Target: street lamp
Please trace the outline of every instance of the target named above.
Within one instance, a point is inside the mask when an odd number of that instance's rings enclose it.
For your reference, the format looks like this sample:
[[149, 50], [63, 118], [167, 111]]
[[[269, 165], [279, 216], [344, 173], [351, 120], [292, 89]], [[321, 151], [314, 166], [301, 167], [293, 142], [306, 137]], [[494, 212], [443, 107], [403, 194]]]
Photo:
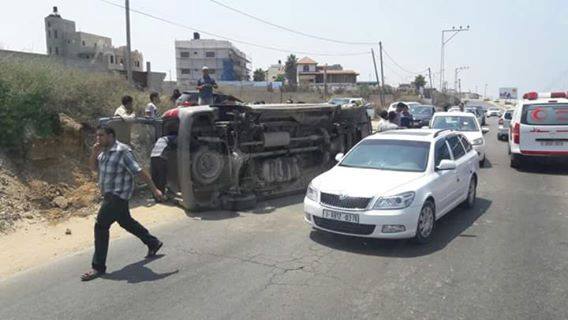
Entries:
[[[444, 75], [444, 66], [445, 44], [446, 44], [454, 37], [459, 33], [465, 31], [469, 31], [470, 27], [468, 24], [465, 28], [461, 26], [460, 25], [457, 29], [455, 26], [450, 29], [448, 29], [442, 30], [441, 45], [441, 52], [440, 75], [440, 90], [443, 91]], [[447, 33], [451, 34], [449, 38], [445, 40], [445, 34]]]

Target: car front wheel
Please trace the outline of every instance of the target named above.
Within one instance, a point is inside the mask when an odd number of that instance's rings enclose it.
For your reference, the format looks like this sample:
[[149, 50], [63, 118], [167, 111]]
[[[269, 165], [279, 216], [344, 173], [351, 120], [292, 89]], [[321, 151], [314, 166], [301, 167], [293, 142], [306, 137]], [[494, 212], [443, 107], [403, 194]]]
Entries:
[[413, 240], [417, 243], [424, 244], [430, 242], [431, 240], [435, 224], [435, 207], [432, 201], [428, 200], [423, 206], [421, 210], [419, 215], [417, 227], [416, 234]]
[[476, 198], [476, 192], [477, 182], [475, 177], [472, 177], [469, 184], [467, 197], [465, 202], [464, 203], [466, 208], [472, 208], [475, 206]]

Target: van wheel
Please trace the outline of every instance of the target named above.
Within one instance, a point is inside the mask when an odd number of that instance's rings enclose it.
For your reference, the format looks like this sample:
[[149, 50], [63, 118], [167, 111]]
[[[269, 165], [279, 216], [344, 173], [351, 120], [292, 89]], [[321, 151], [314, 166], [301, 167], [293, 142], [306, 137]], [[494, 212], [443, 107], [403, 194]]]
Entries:
[[431, 241], [432, 236], [435, 224], [435, 207], [432, 201], [428, 200], [423, 206], [420, 212], [415, 236], [413, 239], [414, 242], [420, 244], [425, 244]]
[[479, 161], [479, 166], [481, 167], [485, 167], [486, 161], [486, 157], [485, 154], [483, 159]]
[[522, 164], [522, 159], [520, 155], [518, 155], [511, 153], [510, 156], [510, 167], [515, 168], [521, 168]]

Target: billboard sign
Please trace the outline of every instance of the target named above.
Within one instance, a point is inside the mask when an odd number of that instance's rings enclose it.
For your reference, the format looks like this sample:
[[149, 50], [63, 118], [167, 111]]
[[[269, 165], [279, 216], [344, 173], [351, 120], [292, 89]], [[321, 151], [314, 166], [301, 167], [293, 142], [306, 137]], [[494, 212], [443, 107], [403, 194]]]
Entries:
[[518, 97], [518, 89], [516, 88], [499, 88], [499, 98], [502, 99], [517, 99]]

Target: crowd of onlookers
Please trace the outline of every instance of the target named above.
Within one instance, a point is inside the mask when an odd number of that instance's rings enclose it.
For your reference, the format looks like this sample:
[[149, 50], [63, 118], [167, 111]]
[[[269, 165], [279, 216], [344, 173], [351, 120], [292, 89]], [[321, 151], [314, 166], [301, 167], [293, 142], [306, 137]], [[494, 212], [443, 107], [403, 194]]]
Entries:
[[401, 102], [396, 105], [396, 111], [390, 111], [384, 110], [379, 113], [380, 119], [377, 129], [378, 132], [386, 131], [395, 129], [404, 128], [410, 128], [413, 122], [413, 118], [411, 114], [407, 105]]

